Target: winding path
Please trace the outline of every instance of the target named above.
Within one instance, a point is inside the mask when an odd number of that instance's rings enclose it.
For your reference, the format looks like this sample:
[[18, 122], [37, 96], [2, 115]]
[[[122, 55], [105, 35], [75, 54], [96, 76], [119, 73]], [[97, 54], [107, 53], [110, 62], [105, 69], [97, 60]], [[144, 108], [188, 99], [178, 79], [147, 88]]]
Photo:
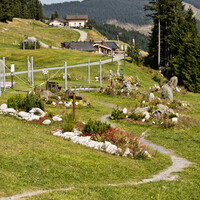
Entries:
[[87, 40], [87, 36], [88, 34], [84, 31], [78, 30], [80, 29], [71, 29], [79, 33], [80, 35], [80, 37], [78, 41], [86, 41]]
[[[173, 173], [176, 173], [181, 172], [186, 168], [190, 167], [193, 163], [187, 160], [176, 155], [175, 154], [172, 150], [167, 149], [161, 146], [155, 144], [145, 139], [144, 138], [146, 134], [150, 129], [149, 129], [142, 133], [142, 137], [141, 142], [146, 145], [147, 145], [152, 149], [161, 153], [167, 155], [171, 158], [172, 162], [172, 166], [156, 175], [155, 174], [152, 178], [146, 179], [141, 180], [143, 181], [135, 182], [129, 182], [114, 184], [106, 184], [102, 186], [109, 186], [113, 187], [122, 186], [134, 185], [138, 185], [151, 182], [164, 181], [162, 180], [169, 181], [173, 181], [177, 180], [178, 176], [179, 175]], [[0, 198], [0, 200], [17, 200], [26, 197], [30, 197], [50, 192], [67, 191], [72, 190], [75, 188], [73, 187], [64, 189], [46, 190], [40, 190], [33, 192], [29, 192], [9, 197], [6, 197]], [[99, 119], [103, 122], [108, 122], [107, 118], [111, 115], [104, 115]], [[108, 107], [116, 107], [112, 104], [100, 103], [101, 104]], [[111, 126], [116, 127], [113, 123]]]

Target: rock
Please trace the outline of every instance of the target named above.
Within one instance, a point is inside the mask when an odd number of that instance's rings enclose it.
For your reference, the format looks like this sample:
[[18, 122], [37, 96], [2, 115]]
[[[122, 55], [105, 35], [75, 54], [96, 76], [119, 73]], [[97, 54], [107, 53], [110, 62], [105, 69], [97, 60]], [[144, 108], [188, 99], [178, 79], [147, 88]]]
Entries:
[[8, 108], [7, 105], [8, 104], [3, 104], [0, 106], [0, 110], [4, 110]]
[[145, 120], [149, 120], [150, 118], [150, 114], [146, 111], [142, 114], [145, 116]]
[[155, 111], [152, 116], [154, 116], [152, 117], [158, 120], [161, 120], [164, 113], [161, 109], [159, 109]]
[[11, 113], [16, 114], [17, 112], [15, 109], [11, 108], [6, 108], [8, 109], [4, 109], [3, 112], [6, 113]]
[[146, 103], [144, 99], [142, 102], [142, 104], [145, 104]]
[[116, 154], [118, 149], [116, 145], [112, 145], [110, 142], [106, 141], [105, 144], [105, 151], [110, 154]]
[[173, 118], [172, 119], [172, 123], [177, 124], [178, 124], [178, 119], [179, 118], [175, 117]]
[[39, 120], [40, 118], [41, 117], [33, 114], [31, 114], [29, 118], [28, 117], [27, 121]]
[[127, 108], [124, 108], [123, 111], [124, 114], [127, 114], [128, 112]]
[[149, 98], [149, 103], [150, 103], [155, 99], [155, 95], [152, 93], [150, 93]]
[[134, 112], [136, 114], [141, 114], [148, 111], [149, 109], [149, 107], [141, 108], [138, 107]]
[[62, 105], [64, 103], [61, 101], [60, 100], [59, 105]]
[[28, 120], [31, 116], [31, 114], [23, 111], [22, 111], [18, 113], [18, 116], [23, 119]]
[[131, 93], [133, 89], [131, 82], [128, 80], [127, 80], [123, 82], [123, 88], [122, 88], [124, 92], [126, 92]]
[[69, 89], [67, 90], [66, 90], [65, 94], [68, 98], [73, 96], [73, 91]]
[[31, 111], [28, 112], [32, 114], [36, 113], [40, 113], [40, 117], [45, 117], [45, 113], [42, 109], [38, 108], [32, 108]]
[[177, 87], [176, 86], [176, 90], [179, 94], [180, 93], [180, 89]]
[[76, 135], [72, 132], [66, 132], [62, 134], [62, 138], [63, 137], [66, 139], [70, 139]]
[[178, 84], [178, 77], [174, 76], [174, 78], [173, 76], [167, 84], [174, 90], [175, 90]]
[[56, 122], [61, 122], [62, 120], [63, 119], [57, 116], [55, 116], [51, 119]]
[[55, 107], [56, 103], [57, 102], [52, 102], [52, 106], [53, 104]]
[[131, 153], [129, 148], [126, 148], [125, 153], [124, 151], [123, 157], [126, 157]]
[[41, 98], [47, 98], [54, 95], [53, 94], [53, 93], [47, 90], [45, 90], [40, 93]]
[[143, 124], [146, 120], [145, 117], [144, 119], [142, 119]]
[[170, 101], [171, 102], [173, 102], [173, 92], [171, 87], [167, 84], [165, 84], [162, 89], [162, 98], [163, 98]]
[[45, 125], [50, 125], [51, 124], [51, 120], [47, 119], [48, 120], [45, 120], [41, 123]]
[[169, 111], [169, 107], [162, 104], [159, 104], [157, 105], [158, 109], [162, 110], [166, 112]]

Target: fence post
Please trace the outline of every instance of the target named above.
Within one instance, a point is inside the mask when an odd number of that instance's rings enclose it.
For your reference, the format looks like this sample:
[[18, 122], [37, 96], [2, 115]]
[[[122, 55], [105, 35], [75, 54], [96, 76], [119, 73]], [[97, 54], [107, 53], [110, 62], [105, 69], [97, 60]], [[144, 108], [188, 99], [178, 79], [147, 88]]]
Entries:
[[29, 67], [29, 56], [27, 56], [27, 68], [28, 78], [28, 82], [30, 82], [30, 77], [29, 74], [30, 76], [29, 72], [30, 74]]
[[99, 65], [100, 63], [100, 89], [102, 86], [102, 66], [101, 59]]
[[32, 81], [32, 86], [34, 86], [34, 78], [33, 65], [33, 55], [31, 58], [31, 68], [32, 76], [32, 80], [31, 83]]
[[67, 90], [67, 63], [66, 61], [64, 66], [65, 70], [65, 90]]
[[90, 58], [88, 61], [88, 82], [90, 85]]
[[6, 91], [6, 87], [5, 78], [5, 57], [3, 57], [3, 85], [4, 91]]

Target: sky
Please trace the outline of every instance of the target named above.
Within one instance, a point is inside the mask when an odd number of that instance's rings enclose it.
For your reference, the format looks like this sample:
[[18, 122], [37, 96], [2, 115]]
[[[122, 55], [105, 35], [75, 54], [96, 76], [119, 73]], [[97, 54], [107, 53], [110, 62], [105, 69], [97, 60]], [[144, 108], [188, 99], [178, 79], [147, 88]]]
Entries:
[[39, 0], [43, 3], [41, 4], [45, 4], [58, 3], [64, 2], [77, 1], [82, 1], [80, 0]]

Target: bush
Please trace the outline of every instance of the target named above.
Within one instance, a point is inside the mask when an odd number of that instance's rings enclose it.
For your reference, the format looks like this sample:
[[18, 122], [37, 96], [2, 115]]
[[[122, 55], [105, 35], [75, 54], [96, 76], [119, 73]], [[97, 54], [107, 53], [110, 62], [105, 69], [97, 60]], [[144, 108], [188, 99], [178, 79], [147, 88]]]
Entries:
[[62, 128], [64, 132], [69, 132], [73, 131], [74, 127], [76, 123], [76, 122], [73, 117], [73, 114], [71, 113], [65, 113], [63, 117], [63, 119]]
[[48, 99], [46, 102], [46, 104], [52, 104], [53, 100], [52, 99]]
[[137, 114], [133, 113], [129, 115], [129, 118], [136, 120], [138, 120], [138, 121], [143, 119], [144, 117], [144, 115], [142, 114]]
[[91, 135], [92, 133], [101, 134], [112, 127], [109, 125], [111, 124], [103, 123], [102, 122], [98, 120], [99, 121], [94, 121], [90, 119], [89, 120], [85, 126], [83, 132], [85, 134], [87, 134]]
[[54, 114], [52, 110], [49, 110], [48, 112], [47, 110], [46, 117], [53, 118]]
[[158, 76], [160, 75], [156, 74], [153, 74], [155, 75], [151, 78], [156, 82], [160, 84], [158, 85], [162, 85], [163, 83], [163, 79]]
[[123, 113], [124, 112], [118, 109], [115, 109], [115, 107], [110, 117], [108, 117], [112, 120], [118, 120], [123, 119], [127, 116]]
[[20, 95], [16, 95], [11, 97], [7, 100], [7, 104], [8, 108], [12, 108], [16, 110], [21, 108], [22, 107], [23, 97]]
[[42, 100], [40, 96], [40, 95], [35, 94], [31, 92], [32, 93], [28, 93], [26, 96], [25, 98], [24, 96], [23, 102], [21, 108], [22, 106], [22, 109], [26, 111], [27, 112], [28, 112], [33, 108], [39, 108], [43, 110], [44, 110], [44, 105]]

